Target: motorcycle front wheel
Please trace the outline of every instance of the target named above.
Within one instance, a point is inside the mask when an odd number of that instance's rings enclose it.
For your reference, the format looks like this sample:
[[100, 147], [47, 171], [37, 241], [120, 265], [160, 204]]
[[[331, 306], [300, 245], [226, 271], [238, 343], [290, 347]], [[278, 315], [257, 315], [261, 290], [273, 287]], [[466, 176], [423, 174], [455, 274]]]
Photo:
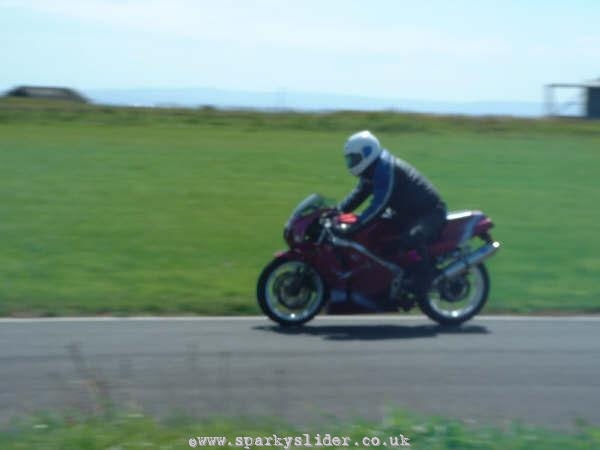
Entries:
[[449, 280], [444, 280], [430, 291], [427, 297], [418, 302], [422, 312], [437, 323], [444, 325], [457, 326], [472, 318], [481, 311], [487, 301], [490, 288], [490, 279], [487, 271], [483, 263], [472, 267], [465, 273]]
[[312, 266], [302, 261], [274, 259], [262, 272], [257, 283], [257, 297], [260, 308], [270, 319], [284, 326], [297, 326], [308, 322], [320, 312], [326, 300], [326, 288], [322, 278]]

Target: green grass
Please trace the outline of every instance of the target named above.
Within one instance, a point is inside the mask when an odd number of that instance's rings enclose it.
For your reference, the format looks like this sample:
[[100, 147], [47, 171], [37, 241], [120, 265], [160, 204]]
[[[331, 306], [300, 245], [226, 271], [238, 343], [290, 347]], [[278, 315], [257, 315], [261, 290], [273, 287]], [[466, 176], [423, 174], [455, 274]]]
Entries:
[[600, 240], [596, 236], [600, 215], [597, 208], [600, 192], [600, 122], [490, 118], [439, 117], [388, 113], [278, 114], [201, 110], [165, 110], [72, 106], [48, 102], [0, 101], [0, 315], [179, 313], [226, 314], [258, 312], [253, 294], [256, 278], [275, 250], [282, 248], [282, 226], [295, 203], [314, 190], [338, 199], [352, 188], [355, 181], [344, 169], [341, 146], [348, 134], [366, 127], [378, 132], [383, 143], [396, 154], [415, 164], [437, 185], [452, 209], [481, 208], [498, 224], [493, 235], [504, 244], [500, 253], [490, 261], [492, 294], [486, 311], [599, 311]]
[[[312, 447], [319, 448], [406, 448], [434, 450], [541, 450], [554, 449], [579, 450], [600, 448], [600, 428], [581, 425], [574, 431], [562, 432], [513, 423], [502, 427], [484, 427], [441, 418], [424, 418], [401, 412], [393, 412], [380, 423], [355, 420], [329, 425], [299, 427], [272, 420], [251, 420], [215, 419], [200, 421], [178, 418], [166, 421], [161, 421], [138, 415], [117, 415], [110, 417], [87, 417], [67, 416], [60, 418], [44, 416], [17, 422], [0, 434], [0, 447], [4, 450], [31, 449], [42, 450], [81, 450], [130, 449], [149, 448], [167, 450], [198, 448], [238, 448], [242, 449], [283, 448], [245, 445], [255, 441], [242, 441], [236, 446], [236, 437], [258, 438], [276, 435], [280, 437], [302, 437], [305, 433], [310, 435], [311, 442], [315, 445], [317, 433], [323, 438], [329, 433], [331, 437], [348, 438], [348, 446]], [[225, 436], [232, 446], [190, 446], [190, 440], [203, 436]], [[387, 442], [394, 445], [375, 447], [366, 447], [360, 444], [365, 436], [370, 440], [378, 438], [380, 443]], [[401, 435], [408, 439], [409, 446], [399, 447], [392, 446], [400, 443]]]

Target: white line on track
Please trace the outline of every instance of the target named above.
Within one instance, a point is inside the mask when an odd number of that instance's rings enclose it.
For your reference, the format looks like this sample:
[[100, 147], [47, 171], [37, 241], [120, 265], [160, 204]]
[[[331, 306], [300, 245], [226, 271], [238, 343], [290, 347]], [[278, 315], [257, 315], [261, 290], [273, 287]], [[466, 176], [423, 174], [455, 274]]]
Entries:
[[[267, 317], [259, 316], [178, 316], [174, 317], [150, 316], [118, 317], [60, 317], [38, 318], [0, 318], [0, 324], [7, 323], [41, 323], [64, 322], [140, 322], [148, 321], [165, 322], [191, 321], [196, 322], [222, 322], [267, 321]], [[600, 322], [600, 315], [527, 316], [494, 315], [475, 316], [474, 321], [536, 321], [545, 322], [550, 321], [573, 322]], [[398, 321], [418, 321], [429, 320], [426, 316], [417, 315], [371, 314], [373, 315], [354, 315], [332, 316], [325, 315], [317, 317], [316, 321]]]

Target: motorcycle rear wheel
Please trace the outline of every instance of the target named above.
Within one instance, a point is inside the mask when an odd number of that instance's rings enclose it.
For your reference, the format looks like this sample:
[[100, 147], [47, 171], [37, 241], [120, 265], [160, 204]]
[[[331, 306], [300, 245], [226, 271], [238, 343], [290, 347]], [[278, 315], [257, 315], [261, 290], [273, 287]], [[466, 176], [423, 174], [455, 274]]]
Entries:
[[283, 326], [299, 326], [313, 319], [322, 309], [327, 298], [325, 283], [317, 271], [307, 263], [302, 261], [274, 259], [262, 272], [257, 283], [257, 297], [260, 308], [269, 318]]
[[450, 326], [457, 326], [469, 320], [481, 311], [487, 301], [490, 288], [490, 279], [486, 268], [482, 263], [469, 269], [469, 271], [451, 280], [442, 281], [440, 285], [430, 291], [427, 297], [418, 302], [420, 310], [431, 319], [440, 324]]

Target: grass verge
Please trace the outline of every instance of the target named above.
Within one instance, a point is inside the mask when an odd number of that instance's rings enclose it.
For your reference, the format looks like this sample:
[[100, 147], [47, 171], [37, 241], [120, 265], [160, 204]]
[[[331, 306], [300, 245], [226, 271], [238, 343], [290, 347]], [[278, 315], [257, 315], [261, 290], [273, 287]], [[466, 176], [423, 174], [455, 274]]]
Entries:
[[[160, 421], [140, 415], [124, 415], [100, 418], [96, 417], [80, 418], [66, 416], [61, 418], [42, 416], [17, 422], [0, 432], [0, 447], [5, 450], [29, 449], [44, 450], [106, 450], [151, 448], [164, 450], [192, 448], [272, 448], [277, 445], [273, 439], [268, 446], [264, 438], [275, 435], [279, 437], [294, 437], [288, 448], [305, 448], [306, 434], [310, 436], [310, 443], [317, 448], [408, 448], [434, 450], [456, 449], [465, 450], [532, 450], [563, 449], [594, 450], [600, 447], [600, 428], [580, 424], [576, 431], [561, 432], [514, 423], [501, 427], [482, 427], [437, 417], [425, 418], [402, 412], [390, 413], [381, 423], [354, 420], [330, 425], [325, 429], [314, 427], [299, 427], [273, 420], [246, 420], [216, 419], [196, 421], [179, 417], [164, 421]], [[229, 444], [209, 446], [207, 441], [200, 445], [201, 437], [226, 437]], [[340, 438], [340, 444], [345, 442], [348, 446], [329, 444], [325, 439], [328, 434]], [[317, 434], [324, 445], [318, 447]], [[301, 440], [302, 445], [296, 445], [296, 437]]]

